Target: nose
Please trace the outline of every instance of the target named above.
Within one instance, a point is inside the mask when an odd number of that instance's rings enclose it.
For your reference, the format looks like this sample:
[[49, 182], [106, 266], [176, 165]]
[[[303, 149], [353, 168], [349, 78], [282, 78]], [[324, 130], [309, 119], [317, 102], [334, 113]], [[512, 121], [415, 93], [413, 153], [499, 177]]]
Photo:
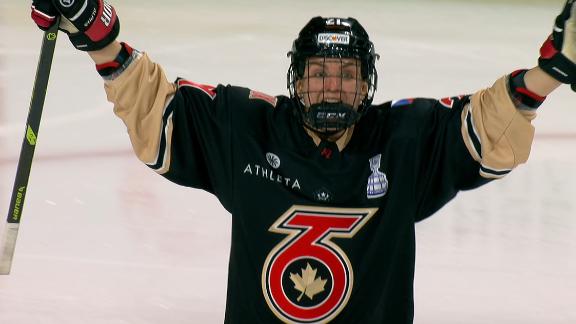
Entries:
[[337, 76], [325, 76], [323, 84], [325, 93], [326, 92], [340, 92], [342, 88], [342, 81], [341, 77]]

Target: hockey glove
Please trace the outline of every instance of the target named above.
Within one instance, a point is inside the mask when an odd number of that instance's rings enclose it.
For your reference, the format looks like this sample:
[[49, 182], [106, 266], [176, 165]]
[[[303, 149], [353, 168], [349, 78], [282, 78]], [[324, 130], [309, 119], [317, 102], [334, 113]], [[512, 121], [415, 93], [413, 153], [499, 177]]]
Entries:
[[55, 23], [57, 15], [60, 14], [52, 4], [51, 0], [33, 0], [31, 8], [31, 17], [39, 28], [45, 31]]
[[547, 73], [557, 80], [563, 83], [571, 84], [574, 91], [576, 91], [576, 0], [567, 0], [563, 10], [556, 18], [554, 28], [552, 33], [542, 46], [540, 50], [539, 66]]
[[68, 34], [71, 42], [76, 49], [84, 51], [95, 51], [104, 48], [115, 40], [118, 35], [120, 27], [119, 20], [113, 7], [102, 0], [52, 0], [53, 6], [67, 19], [63, 19], [60, 28]]

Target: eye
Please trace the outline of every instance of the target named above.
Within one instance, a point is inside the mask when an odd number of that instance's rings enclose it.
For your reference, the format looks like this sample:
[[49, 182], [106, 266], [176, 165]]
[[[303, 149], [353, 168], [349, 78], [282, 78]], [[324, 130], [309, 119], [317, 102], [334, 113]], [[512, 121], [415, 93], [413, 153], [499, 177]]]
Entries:
[[342, 72], [342, 78], [345, 79], [349, 80], [352, 79], [356, 79], [358, 78], [357, 71], [356, 69], [344, 69]]

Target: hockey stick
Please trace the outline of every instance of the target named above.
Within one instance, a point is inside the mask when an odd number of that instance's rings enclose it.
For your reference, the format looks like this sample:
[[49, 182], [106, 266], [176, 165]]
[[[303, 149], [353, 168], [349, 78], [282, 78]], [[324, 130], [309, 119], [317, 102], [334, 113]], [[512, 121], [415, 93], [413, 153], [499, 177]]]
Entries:
[[10, 273], [15, 247], [17, 237], [22, 214], [35, 147], [46, 93], [58, 33], [59, 19], [57, 17], [56, 23], [45, 32], [42, 44], [27, 120], [27, 124], [22, 145], [8, 214], [7, 218], [0, 241], [0, 275], [6, 275]]

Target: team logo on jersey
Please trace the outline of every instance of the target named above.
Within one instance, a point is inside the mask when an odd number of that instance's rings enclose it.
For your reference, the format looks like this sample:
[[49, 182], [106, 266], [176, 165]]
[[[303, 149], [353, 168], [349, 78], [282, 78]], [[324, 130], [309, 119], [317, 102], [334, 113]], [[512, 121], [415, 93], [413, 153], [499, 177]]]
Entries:
[[266, 159], [272, 168], [277, 169], [280, 167], [280, 159], [276, 154], [272, 153], [267, 153], [266, 155]]
[[287, 235], [268, 255], [263, 267], [262, 276], [262, 290], [269, 308], [281, 321], [289, 323], [325, 323], [335, 318], [344, 308], [348, 302], [354, 283], [353, 268], [345, 252], [330, 239], [334, 238], [352, 238], [369, 220], [377, 212], [376, 208], [357, 209], [341, 208], [328, 208], [304, 206], [293, 206], [270, 227], [270, 232]]
[[72, 6], [74, 4], [74, 0], [60, 0], [60, 3], [62, 6], [67, 8]]
[[381, 153], [369, 159], [370, 168], [372, 172], [368, 179], [367, 190], [367, 199], [373, 199], [380, 198], [386, 194], [388, 189], [388, 181], [385, 173], [379, 171], [381, 162]]
[[317, 201], [325, 203], [330, 202], [332, 199], [332, 195], [328, 189], [321, 187], [323, 188], [318, 189], [314, 194], [314, 196], [316, 200]]

